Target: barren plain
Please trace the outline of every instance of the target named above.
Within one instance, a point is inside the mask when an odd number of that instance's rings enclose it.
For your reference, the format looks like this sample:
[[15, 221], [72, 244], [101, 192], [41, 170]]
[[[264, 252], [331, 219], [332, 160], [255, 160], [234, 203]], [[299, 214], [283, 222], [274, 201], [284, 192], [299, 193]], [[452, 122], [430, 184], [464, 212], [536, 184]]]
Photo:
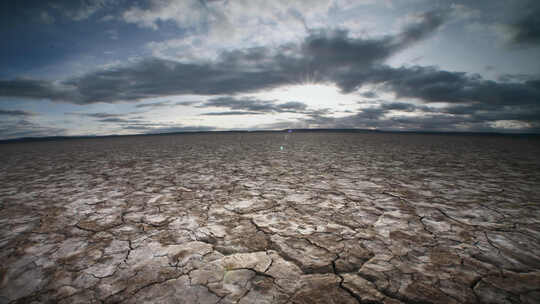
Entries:
[[540, 141], [536, 138], [500, 136], [474, 136], [358, 133], [228, 133], [83, 139], [0, 145], [0, 303], [540, 303]]

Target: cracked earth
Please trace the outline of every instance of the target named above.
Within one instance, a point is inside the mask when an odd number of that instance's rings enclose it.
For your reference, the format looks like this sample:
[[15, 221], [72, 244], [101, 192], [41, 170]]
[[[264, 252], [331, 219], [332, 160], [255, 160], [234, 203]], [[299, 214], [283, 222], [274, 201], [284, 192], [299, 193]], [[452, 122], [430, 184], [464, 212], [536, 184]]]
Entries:
[[311, 133], [229, 134], [128, 137], [0, 145], [2, 161], [0, 165], [0, 303], [540, 303], [540, 142], [536, 139], [484, 136], [448, 136], [401, 134], [315, 134]]

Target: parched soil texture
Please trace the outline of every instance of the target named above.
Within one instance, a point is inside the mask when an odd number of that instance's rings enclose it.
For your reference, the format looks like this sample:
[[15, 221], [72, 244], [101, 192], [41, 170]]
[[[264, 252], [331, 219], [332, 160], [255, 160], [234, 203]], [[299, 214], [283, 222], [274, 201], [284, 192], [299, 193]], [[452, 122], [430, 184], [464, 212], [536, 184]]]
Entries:
[[213, 133], [158, 136], [143, 136], [0, 144], [0, 303], [371, 303], [540, 303], [540, 141], [533, 137], [368, 133]]

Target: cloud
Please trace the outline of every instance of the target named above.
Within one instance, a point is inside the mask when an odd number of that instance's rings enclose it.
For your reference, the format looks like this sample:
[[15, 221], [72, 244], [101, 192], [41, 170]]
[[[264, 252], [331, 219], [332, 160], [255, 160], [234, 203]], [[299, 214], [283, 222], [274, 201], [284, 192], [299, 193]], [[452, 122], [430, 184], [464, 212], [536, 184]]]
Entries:
[[414, 17], [415, 21], [405, 26], [405, 28], [396, 38], [396, 46], [402, 49], [408, 47], [413, 44], [430, 36], [446, 21], [448, 17], [448, 13], [444, 11], [440, 10], [432, 10], [419, 14]]
[[27, 137], [59, 136], [66, 135], [67, 129], [46, 126], [23, 119], [19, 119], [17, 120], [0, 120], [0, 139], [5, 139]]
[[22, 117], [29, 116], [33, 116], [38, 115], [34, 113], [22, 110], [4, 110], [0, 109], [0, 116], [24, 116]]
[[216, 130], [216, 128], [211, 126], [170, 126], [166, 127], [161, 127], [150, 129], [145, 133], [150, 134], [165, 133], [184, 132], [194, 132], [209, 131]]
[[[489, 109], [481, 105], [464, 105], [439, 108], [403, 103], [393, 103], [385, 103], [360, 110], [355, 114], [342, 117], [331, 117], [323, 115], [312, 115], [306, 118], [301, 118], [291, 123], [300, 127], [325, 128], [357, 128], [364, 129], [397, 130], [440, 131], [462, 131], [467, 132], [471, 131], [500, 132], [540, 132], [540, 109], [532, 110], [510, 110], [502, 108], [495, 108]], [[419, 112], [414, 115], [406, 114], [412, 112]]]
[[140, 134], [157, 134], [164, 133], [187, 132], [194, 132], [209, 131], [216, 130], [216, 128], [211, 126], [191, 126], [180, 124], [166, 124], [144, 123], [140, 123], [136, 124], [133, 124], [121, 126], [123, 130], [132, 131], [136, 131]]
[[453, 17], [458, 20], [462, 20], [473, 19], [481, 17], [482, 13], [482, 12], [476, 9], [474, 9], [468, 6], [461, 4], [452, 3], [450, 6], [451, 12], [452, 17]]
[[49, 5], [61, 12], [67, 17], [75, 21], [81, 21], [87, 19], [99, 11], [105, 8], [114, 2], [111, 0], [71, 0], [67, 1], [57, 1]]
[[[115, 66], [58, 82], [51, 82], [28, 79], [0, 80], [0, 96], [51, 100], [83, 104], [102, 102], [137, 101], [142, 99], [184, 94], [205, 95], [228, 95], [201, 101], [190, 101], [178, 102], [174, 105], [195, 105], [200, 108], [215, 107], [226, 108], [232, 111], [212, 112], [206, 115], [234, 115], [225, 113], [280, 113], [288, 112], [308, 115], [312, 121], [306, 120], [301, 123], [323, 123], [338, 126], [370, 123], [376, 126], [387, 126], [390, 121], [393, 127], [433, 127], [437, 122], [444, 126], [462, 127], [466, 124], [477, 127], [500, 120], [523, 120], [534, 124], [537, 120], [540, 96], [540, 79], [532, 77], [512, 77], [511, 81], [496, 81], [484, 79], [478, 75], [440, 70], [436, 67], [406, 66], [397, 68], [386, 65], [385, 61], [394, 54], [433, 34], [446, 21], [447, 15], [438, 11], [432, 11], [414, 16], [413, 22], [396, 35], [376, 38], [353, 38], [345, 30], [311, 30], [304, 40], [296, 44], [285, 44], [275, 48], [265, 47], [250, 48], [223, 52], [213, 61], [180, 62], [156, 58], [147, 59], [125, 65]], [[305, 104], [293, 101], [284, 103], [268, 100], [235, 97], [234, 94], [247, 93], [302, 82], [307, 79], [313, 82], [335, 84], [345, 93], [354, 92], [366, 85], [376, 85], [378, 93], [394, 93], [397, 99], [406, 101], [411, 99], [426, 104], [422, 106], [414, 106], [407, 103], [383, 103], [380, 107], [364, 109], [353, 115], [339, 119], [309, 110]], [[388, 117], [390, 112], [424, 112], [423, 116], [410, 117], [405, 115]], [[130, 123], [122, 117], [95, 117], [111, 123]], [[438, 111], [425, 105], [441, 102], [453, 105]], [[136, 107], [155, 107], [164, 106], [166, 101], [150, 104], [141, 104]], [[362, 97], [375, 98], [376, 93], [366, 92]]]
[[114, 123], [127, 124], [140, 123], [145, 122], [139, 117], [126, 117], [133, 113], [124, 113], [120, 114], [99, 112], [97, 113], [87, 113], [71, 112], [67, 112], [63, 114], [69, 115], [73, 115], [85, 117], [96, 118], [98, 122], [107, 123]]
[[246, 98], [240, 99], [228, 96], [226, 97], [220, 97], [211, 99], [196, 107], [202, 108], [209, 107], [221, 107], [228, 108], [232, 110], [240, 110], [263, 113], [278, 113], [291, 112], [295, 113], [304, 111], [307, 107], [306, 104], [299, 102], [289, 102], [277, 104], [275, 101]]
[[537, 1], [532, 1], [527, 8], [526, 14], [514, 23], [510, 24], [507, 28], [510, 36], [510, 42], [518, 45], [525, 46], [536, 46], [540, 45], [540, 21], [539, 17], [540, 13], [540, 6]]
[[219, 16], [220, 14], [216, 11], [209, 10], [204, 1], [190, 0], [181, 1], [167, 0], [149, 0], [147, 8], [142, 8], [139, 6], [133, 6], [122, 14], [122, 17], [125, 22], [137, 24], [142, 27], [147, 27], [156, 30], [158, 29], [159, 22], [173, 21], [182, 27], [193, 26], [199, 23], [207, 22], [213, 16]]
[[499, 82], [483, 79], [478, 75], [472, 75], [460, 72], [441, 71], [436, 68], [415, 66], [410, 68], [404, 67], [396, 69], [385, 67], [371, 71], [369, 75], [365, 76], [364, 81], [383, 84], [389, 90], [395, 92], [398, 98], [410, 97], [419, 99], [425, 102], [472, 103], [482, 103], [496, 105], [530, 105], [537, 104], [540, 99], [540, 88], [537, 80], [532, 80], [516, 83]]
[[288, 102], [276, 105], [277, 111], [278, 112], [286, 112], [288, 111], [297, 112], [305, 110], [307, 107], [307, 105], [301, 102], [297, 102], [291, 101], [292, 102]]
[[331, 6], [343, 8], [347, 1], [335, 0], [317, 0], [307, 1], [299, 0], [277, 1], [218, 1], [196, 0], [149, 0], [145, 6], [139, 5], [133, 5], [121, 15], [125, 22], [136, 24], [140, 26], [157, 30], [164, 22], [171, 22], [181, 28], [206, 28], [208, 32], [217, 31], [221, 28], [230, 31], [233, 35], [241, 25], [252, 24], [259, 24], [263, 27], [273, 21], [275, 26], [277, 21], [301, 24], [312, 15], [320, 15], [329, 10]]
[[100, 122], [109, 123], [127, 123], [138, 122], [141, 120], [137, 119], [129, 119], [114, 117], [110, 117], [112, 118], [106, 118], [97, 120]]
[[376, 98], [378, 96], [375, 92], [371, 91], [366, 91], [368, 92], [364, 92], [359, 95], [366, 98], [371, 98], [369, 99]]
[[131, 113], [117, 114], [105, 113], [99, 112], [101, 113], [66, 113], [64, 114], [83, 116], [87, 117], [98, 118], [97, 121], [115, 127], [123, 131], [136, 131], [137, 133], [148, 134], [166, 133], [175, 132], [204, 131], [208, 131], [216, 128], [209, 126], [188, 126], [178, 123], [168, 123], [148, 121], [141, 117], [127, 117]]
[[163, 102], [159, 102], [147, 104], [139, 104], [135, 106], [138, 108], [154, 108], [165, 107], [169, 107], [171, 106], [169, 102], [170, 101], [161, 101]]
[[76, 92], [75, 88], [65, 86], [54, 82], [22, 78], [17, 78], [12, 80], [0, 80], [0, 96], [1, 96], [36, 99], [49, 99], [55, 101], [64, 101], [77, 103], [75, 102], [81, 98]]
[[199, 101], [179, 101], [181, 102], [176, 102], [175, 105], [186, 106], [188, 106], [200, 103]]
[[59, 82], [26, 79], [0, 80], [0, 96], [40, 99], [46, 99], [82, 104], [102, 102], [135, 101], [145, 98], [187, 94], [210, 95], [225, 95], [249, 92], [276, 87], [301, 81], [307, 78], [318, 81], [336, 82], [345, 91], [354, 90], [359, 83], [348, 84], [355, 81], [357, 71], [367, 71], [380, 64], [392, 54], [416, 41], [425, 37], [439, 26], [441, 21], [437, 14], [426, 13], [415, 24], [408, 27], [399, 35], [375, 39], [349, 38], [346, 31], [314, 31], [301, 43], [296, 45], [288, 44], [274, 49], [262, 47], [223, 52], [215, 62], [203, 62], [185, 63], [155, 58], [145, 59], [132, 64], [110, 67]]
[[104, 112], [96, 113], [81, 113], [71, 112], [67, 112], [63, 114], [69, 115], [73, 115], [90, 117], [95, 118], [111, 118], [123, 116], [126, 114], [121, 114], [103, 113]]
[[227, 112], [213, 112], [203, 113], [199, 115], [210, 116], [227, 116], [246, 115], [258, 115], [265, 114], [261, 112], [245, 111], [229, 111]]

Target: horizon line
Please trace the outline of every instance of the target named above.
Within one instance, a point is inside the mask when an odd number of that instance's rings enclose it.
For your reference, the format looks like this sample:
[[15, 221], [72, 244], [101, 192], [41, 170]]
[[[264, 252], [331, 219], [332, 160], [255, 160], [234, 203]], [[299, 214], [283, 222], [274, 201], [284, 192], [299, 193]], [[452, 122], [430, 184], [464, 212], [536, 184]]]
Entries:
[[516, 136], [521, 137], [525, 136], [540, 137], [540, 133], [525, 132], [521, 133], [520, 132], [474, 131], [444, 131], [422, 130], [391, 130], [371, 129], [349, 128], [289, 128], [280, 130], [269, 129], [251, 130], [247, 129], [231, 130], [204, 130], [184, 131], [153, 133], [125, 134], [93, 135], [63, 135], [53, 136], [31, 137], [21, 137], [5, 139], [0, 139], [0, 143], [38, 142], [43, 141], [68, 140], [82, 139], [105, 138], [148, 136], [186, 135], [193, 134], [230, 133], [277, 133], [290, 132], [313, 133], [319, 132], [324, 133], [386, 133], [409, 134], [427, 134], [450, 135], [507, 136]]

